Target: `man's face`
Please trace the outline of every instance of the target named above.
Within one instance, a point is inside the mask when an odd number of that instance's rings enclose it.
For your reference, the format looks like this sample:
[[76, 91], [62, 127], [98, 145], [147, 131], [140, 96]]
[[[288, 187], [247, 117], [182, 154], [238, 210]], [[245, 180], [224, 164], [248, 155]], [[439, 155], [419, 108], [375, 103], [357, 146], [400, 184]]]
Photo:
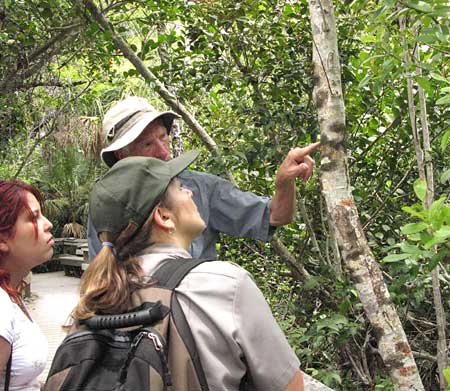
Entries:
[[134, 156], [153, 157], [167, 162], [171, 158], [170, 147], [170, 139], [166, 128], [161, 119], [157, 119], [149, 124], [143, 131], [140, 136], [126, 147], [119, 151], [119, 158]]

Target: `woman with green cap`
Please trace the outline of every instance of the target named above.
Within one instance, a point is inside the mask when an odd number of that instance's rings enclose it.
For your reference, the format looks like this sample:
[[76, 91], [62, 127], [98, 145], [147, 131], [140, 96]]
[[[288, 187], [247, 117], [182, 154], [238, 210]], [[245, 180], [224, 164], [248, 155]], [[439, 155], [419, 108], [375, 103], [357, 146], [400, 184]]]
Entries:
[[[168, 161], [143, 157], [131, 157], [120, 160], [94, 185], [90, 207], [92, 221], [102, 243], [102, 249], [83, 275], [80, 292], [80, 300], [73, 313], [75, 319], [86, 319], [95, 314], [118, 314], [130, 310], [132, 293], [149, 280], [162, 261], [180, 262], [191, 257], [187, 250], [192, 242], [206, 227], [192, 199], [192, 191], [181, 186], [177, 176], [197, 158], [198, 151], [191, 151], [175, 159]], [[299, 362], [274, 318], [262, 294], [246, 271], [233, 263], [220, 261], [211, 261], [199, 264], [183, 279], [176, 292], [187, 321], [191, 329], [210, 390], [239, 390], [243, 378], [250, 379], [254, 389], [263, 391], [274, 390], [303, 390], [303, 378], [299, 368]]]

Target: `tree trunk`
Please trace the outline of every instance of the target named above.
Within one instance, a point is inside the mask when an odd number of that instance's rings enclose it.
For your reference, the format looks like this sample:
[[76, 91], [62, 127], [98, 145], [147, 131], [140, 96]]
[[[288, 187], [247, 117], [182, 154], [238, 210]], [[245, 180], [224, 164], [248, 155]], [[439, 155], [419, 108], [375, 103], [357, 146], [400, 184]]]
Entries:
[[[443, 391], [447, 389], [447, 384], [443, 371], [448, 365], [446, 334], [446, 316], [442, 300], [441, 293], [439, 275], [439, 268], [435, 267], [432, 271], [433, 300], [436, 314], [436, 323], [438, 340], [437, 341], [437, 359], [439, 379], [440, 389]], [[429, 209], [434, 200], [434, 183], [433, 164], [431, 154], [431, 149], [426, 106], [425, 95], [422, 87], [418, 85], [420, 115], [422, 128], [424, 156], [424, 169], [426, 177], [427, 189], [426, 196], [424, 200], [424, 208]], [[417, 67], [418, 73], [421, 74], [421, 68]], [[417, 61], [419, 55], [417, 50]]]
[[[412, 65], [407, 42], [403, 37], [403, 48], [404, 46], [403, 59], [406, 70], [408, 106], [418, 169], [420, 179], [426, 183], [426, 195], [423, 201], [423, 205], [426, 210], [429, 209], [434, 200], [434, 182], [433, 163], [431, 153], [431, 147], [428, 123], [425, 95], [423, 88], [419, 85], [417, 86], [419, 99], [419, 109], [422, 134], [422, 140], [420, 137], [416, 116], [416, 107], [414, 101], [413, 82], [410, 72]], [[440, 390], [445, 391], [447, 384], [443, 371], [448, 365], [446, 333], [446, 317], [444, 307], [442, 301], [439, 277], [439, 268], [435, 267], [432, 271], [433, 300], [436, 317], [437, 339], [436, 356]], [[400, 30], [405, 38], [404, 32], [406, 28], [406, 18], [402, 15], [399, 19]], [[414, 56], [419, 64], [420, 63], [419, 52], [419, 47], [414, 48]], [[416, 70], [418, 76], [421, 76], [422, 71], [419, 65]]]
[[345, 112], [341, 86], [339, 57], [333, 7], [330, 0], [309, 0], [313, 42], [314, 88], [314, 98], [317, 106], [321, 135], [321, 170], [320, 177], [323, 195], [326, 201], [327, 209], [341, 252], [343, 263], [357, 289], [366, 314], [374, 330], [378, 343], [378, 349], [396, 390], [424, 390], [409, 344], [397, 313], [393, 305], [379, 266], [372, 254], [362, 229], [350, 187], [346, 151], [344, 146], [345, 132]]

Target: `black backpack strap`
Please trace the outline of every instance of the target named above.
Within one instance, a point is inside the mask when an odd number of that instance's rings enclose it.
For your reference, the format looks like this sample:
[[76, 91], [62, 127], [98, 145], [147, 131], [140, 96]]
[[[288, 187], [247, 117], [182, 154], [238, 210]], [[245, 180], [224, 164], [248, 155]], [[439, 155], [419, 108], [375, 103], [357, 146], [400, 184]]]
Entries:
[[194, 268], [200, 264], [207, 261], [211, 261], [211, 259], [182, 259], [178, 258], [174, 259], [170, 259], [164, 260], [162, 264], [160, 265], [152, 276], [157, 282], [157, 286], [163, 286], [173, 290], [175, 289], [187, 274]]
[[11, 350], [8, 362], [7, 364], [5, 378], [4, 391], [8, 391], [9, 389], [10, 380], [12, 361], [12, 350], [13, 348], [11, 343]]
[[[200, 386], [202, 391], [208, 391], [209, 388], [201, 361], [198, 353], [193, 335], [180, 304], [176, 295], [173, 295], [171, 304], [172, 318], [175, 325], [188, 350], [193, 365], [195, 369]], [[173, 291], [191, 270], [200, 264], [207, 261], [211, 261], [211, 259], [172, 259], [164, 260], [152, 276], [157, 281], [155, 285], [162, 287], [167, 288]]]

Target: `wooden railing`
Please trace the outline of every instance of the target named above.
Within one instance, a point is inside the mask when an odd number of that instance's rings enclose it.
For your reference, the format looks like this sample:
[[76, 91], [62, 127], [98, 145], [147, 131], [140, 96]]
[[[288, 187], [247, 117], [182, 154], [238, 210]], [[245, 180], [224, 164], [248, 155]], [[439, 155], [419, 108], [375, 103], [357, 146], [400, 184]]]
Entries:
[[89, 264], [88, 257], [88, 248], [87, 239], [65, 238], [55, 238], [55, 250], [54, 255], [51, 261], [60, 263], [64, 271], [65, 275], [80, 277]]

